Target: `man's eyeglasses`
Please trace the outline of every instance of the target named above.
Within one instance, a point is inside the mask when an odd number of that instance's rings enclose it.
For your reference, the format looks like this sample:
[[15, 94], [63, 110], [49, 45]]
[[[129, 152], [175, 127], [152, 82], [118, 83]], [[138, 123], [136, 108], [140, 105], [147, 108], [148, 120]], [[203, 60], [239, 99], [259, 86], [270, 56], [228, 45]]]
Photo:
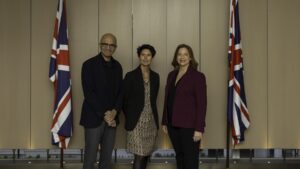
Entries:
[[105, 48], [109, 48], [112, 49], [117, 47], [117, 45], [113, 44], [104, 43], [100, 43], [101, 47]]

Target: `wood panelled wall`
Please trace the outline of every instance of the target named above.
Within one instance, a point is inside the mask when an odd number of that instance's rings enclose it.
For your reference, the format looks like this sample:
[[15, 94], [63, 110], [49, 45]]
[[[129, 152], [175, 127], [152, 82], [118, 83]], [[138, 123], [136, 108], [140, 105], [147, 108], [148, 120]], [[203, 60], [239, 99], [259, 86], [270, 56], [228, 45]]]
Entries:
[[[70, 40], [71, 66], [73, 89], [74, 135], [71, 141], [71, 148], [82, 148], [84, 144], [83, 135], [83, 129], [79, 124], [80, 113], [83, 97], [80, 74], [82, 63], [99, 52], [99, 38], [103, 33], [110, 32], [114, 33], [118, 39], [118, 46], [115, 56], [123, 66], [124, 74], [138, 66], [138, 60], [136, 54], [136, 48], [143, 43], [149, 43], [156, 47], [157, 52], [152, 65], [152, 69], [159, 72], [161, 80], [158, 102], [161, 118], [165, 83], [168, 72], [172, 70], [171, 63], [176, 46], [182, 42], [191, 45], [199, 63], [199, 70], [205, 73], [207, 79], [208, 95], [207, 127], [202, 144], [202, 148], [224, 148], [226, 144], [227, 55], [228, 33], [228, 14], [229, 0], [92, 0], [87, 1], [73, 0], [67, 2], [68, 23]], [[246, 141], [236, 148], [300, 148], [300, 122], [300, 111], [297, 105], [300, 103], [300, 19], [300, 0], [240, 0], [240, 16], [245, 74], [245, 83], [247, 99], [251, 120], [251, 127], [246, 133]], [[53, 87], [48, 78], [48, 68], [57, 1], [53, 0], [0, 0], [0, 7], [0, 82], [0, 148], [52, 148], [50, 141], [51, 136], [50, 129], [53, 105]], [[124, 118], [121, 114], [121, 124], [118, 128], [116, 148], [124, 148], [126, 143], [124, 126]], [[157, 148], [171, 148], [168, 137], [161, 132], [157, 141]]]
[[30, 110], [31, 96], [31, 58], [30, 54], [31, 48], [30, 41], [31, 43], [30, 16], [30, 0], [6, 1], [0, 1], [0, 20], [1, 24], [0, 29], [0, 101], [0, 147], [2, 148], [6, 147], [10, 148], [17, 147], [23, 147], [25, 148], [30, 147], [31, 135], [30, 129], [31, 127], [31, 114]]

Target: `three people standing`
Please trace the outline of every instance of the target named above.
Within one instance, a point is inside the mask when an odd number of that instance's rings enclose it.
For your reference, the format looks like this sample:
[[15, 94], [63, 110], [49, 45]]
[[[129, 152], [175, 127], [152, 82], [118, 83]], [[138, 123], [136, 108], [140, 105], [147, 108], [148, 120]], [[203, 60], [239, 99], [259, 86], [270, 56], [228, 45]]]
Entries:
[[[122, 108], [125, 116], [125, 128], [127, 131], [127, 150], [134, 154], [134, 158], [133, 169], [145, 169], [147, 165], [147, 161], [154, 150], [155, 143], [159, 127], [157, 106], [156, 104], [160, 82], [158, 73], [154, 72], [150, 67], [152, 61], [156, 54], [155, 48], [148, 44], [144, 44], [136, 49], [139, 60], [139, 66], [135, 69], [127, 73], [122, 82], [122, 68], [119, 62], [112, 57], [117, 47], [117, 39], [113, 34], [107, 33], [102, 36], [100, 45], [101, 51], [98, 55], [84, 62], [82, 68], [82, 85], [84, 96], [80, 124], [84, 126], [85, 140], [85, 148], [83, 169], [93, 169], [98, 150], [100, 154], [99, 169], [110, 169], [111, 157], [115, 142], [116, 128], [119, 122], [118, 114]], [[169, 135], [176, 154], [177, 169], [198, 169], [199, 147], [205, 125], [206, 103], [206, 83], [204, 74], [197, 71], [197, 64], [191, 47], [182, 43], [176, 48], [172, 64], [175, 69], [169, 73], [165, 90], [165, 95], [162, 124], [163, 131]]]

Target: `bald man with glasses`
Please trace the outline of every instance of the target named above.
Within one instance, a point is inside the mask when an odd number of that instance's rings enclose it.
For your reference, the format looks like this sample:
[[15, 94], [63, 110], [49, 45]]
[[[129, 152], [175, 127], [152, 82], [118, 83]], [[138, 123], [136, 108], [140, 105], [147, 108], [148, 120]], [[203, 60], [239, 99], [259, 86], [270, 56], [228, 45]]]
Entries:
[[100, 44], [101, 53], [85, 61], [82, 66], [82, 72], [81, 76], [84, 98], [81, 115], [80, 124], [84, 127], [85, 139], [85, 148], [83, 169], [93, 169], [96, 159], [98, 150], [100, 152], [99, 169], [111, 169], [111, 157], [115, 142], [116, 128], [119, 122], [118, 114], [122, 106], [122, 68], [119, 62], [112, 57], [117, 47], [117, 39], [112, 33], [106, 33], [101, 37]]

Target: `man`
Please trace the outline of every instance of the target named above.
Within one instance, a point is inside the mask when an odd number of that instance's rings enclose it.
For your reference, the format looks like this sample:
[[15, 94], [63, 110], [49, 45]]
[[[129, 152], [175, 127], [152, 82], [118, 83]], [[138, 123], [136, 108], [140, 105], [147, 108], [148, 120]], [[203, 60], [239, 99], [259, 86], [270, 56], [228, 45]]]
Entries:
[[112, 56], [117, 47], [117, 39], [112, 33], [106, 33], [101, 38], [100, 46], [101, 52], [96, 56], [89, 59], [83, 63], [81, 76], [82, 80], [82, 86], [84, 95], [84, 99], [82, 109], [80, 123], [84, 127], [85, 137], [85, 149], [83, 169], [92, 169], [94, 165], [98, 150], [99, 145], [100, 143], [100, 154], [99, 169], [109, 169], [110, 167], [111, 157], [115, 141], [116, 127], [119, 121], [118, 118], [118, 113], [121, 108], [122, 104], [122, 68], [119, 62], [115, 60]]

